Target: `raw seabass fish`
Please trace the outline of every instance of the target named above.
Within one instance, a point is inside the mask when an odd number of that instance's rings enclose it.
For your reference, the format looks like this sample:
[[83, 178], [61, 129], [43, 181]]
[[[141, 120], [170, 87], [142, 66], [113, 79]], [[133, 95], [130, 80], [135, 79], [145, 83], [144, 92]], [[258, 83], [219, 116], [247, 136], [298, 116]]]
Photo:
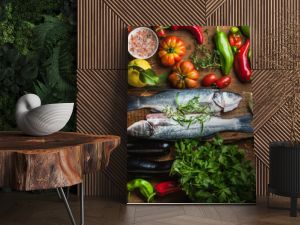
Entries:
[[[231, 92], [227, 92], [221, 91], [217, 89], [195, 89], [191, 90], [170, 90], [158, 93], [151, 96], [129, 96], [128, 111], [144, 108], [150, 108], [160, 112], [163, 112], [166, 107], [170, 107], [176, 108], [178, 105], [186, 104], [195, 97], [199, 97], [199, 104], [204, 106], [207, 105], [210, 107], [211, 112], [215, 113], [226, 112], [231, 111], [237, 108], [242, 98], [239, 94]], [[176, 103], [176, 99], [179, 101]]]
[[[197, 122], [190, 124], [181, 124], [171, 118], [166, 117], [165, 114], [158, 114], [150, 114], [147, 116], [147, 120], [142, 120], [135, 123], [128, 127], [127, 132], [129, 136], [148, 139], [157, 140], [175, 140], [187, 138], [202, 138], [209, 137], [219, 132], [227, 131], [231, 131], [251, 133], [254, 131], [251, 125], [252, 117], [251, 115], [247, 115], [239, 117], [228, 119], [223, 119], [219, 117], [212, 117], [202, 124]], [[185, 115], [188, 117], [194, 116], [196, 115]]]

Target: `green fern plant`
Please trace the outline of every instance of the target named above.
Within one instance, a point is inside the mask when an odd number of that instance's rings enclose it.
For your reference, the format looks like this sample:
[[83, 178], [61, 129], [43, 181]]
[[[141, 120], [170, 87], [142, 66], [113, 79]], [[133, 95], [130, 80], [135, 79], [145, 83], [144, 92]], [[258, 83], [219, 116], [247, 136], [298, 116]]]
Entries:
[[35, 91], [45, 103], [69, 101], [74, 101], [76, 93], [75, 82], [75, 61], [72, 52], [72, 37], [70, 34], [70, 26], [60, 17], [45, 16], [45, 22], [35, 27], [35, 31], [34, 47], [37, 51], [40, 60], [39, 73], [39, 80], [35, 84]]
[[[72, 33], [72, 27], [61, 15], [57, 17], [44, 16], [44, 22], [36, 26], [34, 32], [33, 48], [37, 53], [39, 60], [39, 75], [38, 80], [34, 84], [34, 88], [37, 95], [39, 95], [43, 103], [70, 102], [74, 102], [76, 97], [76, 89], [75, 85], [76, 81], [76, 77], [75, 60], [74, 55], [76, 55], [73, 51], [75, 48], [76, 43]], [[75, 121], [70, 125], [74, 128]]]
[[15, 118], [15, 114], [14, 112], [16, 103], [19, 97], [28, 92], [33, 92], [33, 83], [37, 76], [37, 67], [35, 59], [28, 55], [22, 55], [18, 50], [18, 49], [11, 44], [6, 44], [1, 46], [0, 47], [0, 111], [0, 130], [12, 130], [16, 128]]

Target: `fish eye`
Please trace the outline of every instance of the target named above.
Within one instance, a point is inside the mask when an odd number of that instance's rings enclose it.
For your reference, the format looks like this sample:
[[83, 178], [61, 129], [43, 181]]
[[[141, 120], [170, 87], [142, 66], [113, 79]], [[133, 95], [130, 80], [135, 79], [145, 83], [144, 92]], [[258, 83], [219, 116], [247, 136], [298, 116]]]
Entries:
[[213, 98], [214, 100], [221, 101], [223, 98], [224, 91], [223, 93], [217, 92], [215, 92]]
[[218, 91], [220, 92], [215, 92], [213, 98], [213, 100], [215, 103], [216, 104], [219, 106], [223, 108], [225, 107], [225, 97], [223, 96], [225, 93], [226, 92], [222, 92]]

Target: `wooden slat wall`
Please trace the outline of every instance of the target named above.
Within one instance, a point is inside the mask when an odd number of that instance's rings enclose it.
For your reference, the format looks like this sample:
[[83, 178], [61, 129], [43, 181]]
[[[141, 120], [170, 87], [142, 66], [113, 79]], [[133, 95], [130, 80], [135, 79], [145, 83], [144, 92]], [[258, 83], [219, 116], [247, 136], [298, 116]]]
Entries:
[[300, 140], [299, 112], [300, 74], [300, 58], [299, 54], [300, 42], [300, 0], [192, 0], [188, 1], [158, 0], [141, 1], [137, 0], [78, 0], [78, 95], [77, 126], [79, 132], [101, 134], [114, 134], [121, 135], [123, 139], [121, 146], [112, 156], [109, 168], [102, 173], [92, 174], [85, 178], [86, 194], [90, 196], [100, 196], [125, 201], [126, 197], [126, 99], [127, 36], [126, 29], [127, 25], [179, 24], [197, 24], [209, 26], [224, 25], [236, 25], [247, 24], [251, 26], [251, 41], [253, 51], [252, 66], [254, 70], [253, 90], [254, 98], [254, 109], [255, 145], [257, 180], [257, 195], [265, 195], [268, 182], [268, 145], [271, 141], [282, 140]]

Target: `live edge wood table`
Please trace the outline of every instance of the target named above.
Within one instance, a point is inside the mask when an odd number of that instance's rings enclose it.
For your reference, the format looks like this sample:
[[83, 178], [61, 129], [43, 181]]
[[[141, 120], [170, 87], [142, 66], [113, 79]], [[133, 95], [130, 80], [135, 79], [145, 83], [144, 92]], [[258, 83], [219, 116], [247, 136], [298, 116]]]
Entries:
[[82, 183], [84, 175], [105, 169], [109, 162], [110, 153], [120, 144], [120, 137], [107, 135], [103, 136], [89, 135], [77, 133], [65, 132], [59, 132], [48, 136], [38, 137], [27, 136], [19, 132], [0, 132], [0, 187], [9, 187], [16, 190], [23, 191], [28, 191], [46, 189], [57, 189], [58, 194], [65, 204], [67, 211], [73, 225], [76, 225], [76, 223], [65, 194], [63, 188], [78, 184], [80, 195], [80, 224], [84, 225], [84, 187]]

